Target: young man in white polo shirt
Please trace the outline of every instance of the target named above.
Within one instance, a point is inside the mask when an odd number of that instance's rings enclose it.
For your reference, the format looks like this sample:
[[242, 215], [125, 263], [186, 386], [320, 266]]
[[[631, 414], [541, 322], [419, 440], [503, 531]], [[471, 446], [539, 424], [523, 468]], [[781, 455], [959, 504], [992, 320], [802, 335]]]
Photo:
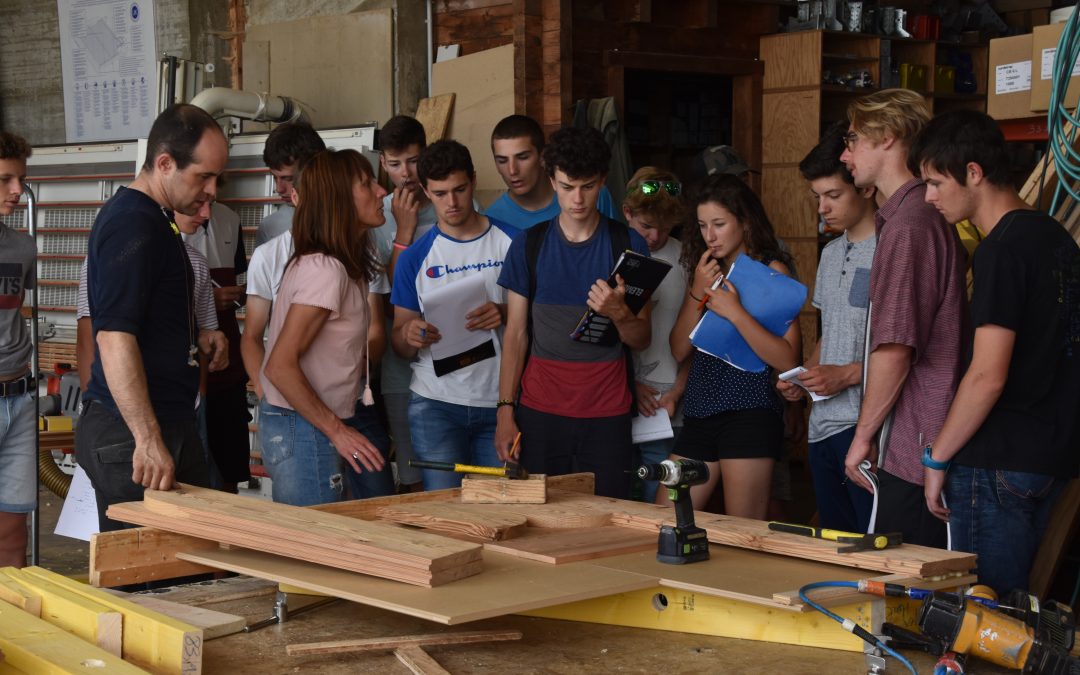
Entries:
[[[474, 209], [475, 170], [467, 148], [454, 141], [439, 141], [422, 151], [418, 164], [419, 180], [437, 215], [437, 225], [402, 251], [396, 265], [391, 301], [394, 306], [393, 348], [401, 358], [412, 359], [409, 411], [410, 432], [414, 453], [422, 460], [487, 465], [498, 463], [493, 441], [495, 429], [502, 327], [505, 320], [505, 292], [497, 283], [501, 267], [515, 230], [510, 226], [482, 215]], [[425, 294], [482, 274], [487, 301], [460, 316], [460, 326], [441, 326], [443, 332], [462, 328], [490, 333], [494, 348], [490, 356], [438, 376], [430, 347], [441, 339], [440, 327], [427, 322], [424, 312]], [[424, 488], [437, 489], [460, 485], [460, 474], [423, 469]]]

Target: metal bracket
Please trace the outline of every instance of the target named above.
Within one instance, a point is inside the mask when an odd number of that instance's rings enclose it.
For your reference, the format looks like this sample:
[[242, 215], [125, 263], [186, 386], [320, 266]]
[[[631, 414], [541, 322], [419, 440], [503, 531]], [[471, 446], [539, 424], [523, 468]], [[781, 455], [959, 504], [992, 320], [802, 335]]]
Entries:
[[325, 598], [311, 602], [296, 609], [290, 609], [288, 602], [288, 593], [277, 590], [272, 616], [244, 627], [243, 632], [250, 633], [272, 625], [285, 623], [290, 617], [321, 607], [327, 606], [340, 601], [340, 598]]

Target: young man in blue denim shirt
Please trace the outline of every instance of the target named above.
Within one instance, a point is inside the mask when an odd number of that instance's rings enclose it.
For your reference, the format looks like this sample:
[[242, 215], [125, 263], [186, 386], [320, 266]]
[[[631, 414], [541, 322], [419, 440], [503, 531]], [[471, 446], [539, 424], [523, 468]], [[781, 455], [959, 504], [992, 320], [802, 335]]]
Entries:
[[951, 524], [953, 548], [978, 554], [978, 578], [1000, 593], [1027, 586], [1031, 566], [1054, 504], [1067, 480], [1078, 475], [1080, 436], [1080, 249], [1059, 222], [1021, 201], [1012, 186], [1004, 138], [996, 123], [982, 112], [954, 111], [933, 119], [912, 145], [908, 163], [927, 183], [926, 201], [936, 207], [951, 224], [968, 218], [985, 237], [974, 253], [972, 315], [975, 332], [968, 365], [939, 436], [923, 452], [926, 504], [933, 514]]

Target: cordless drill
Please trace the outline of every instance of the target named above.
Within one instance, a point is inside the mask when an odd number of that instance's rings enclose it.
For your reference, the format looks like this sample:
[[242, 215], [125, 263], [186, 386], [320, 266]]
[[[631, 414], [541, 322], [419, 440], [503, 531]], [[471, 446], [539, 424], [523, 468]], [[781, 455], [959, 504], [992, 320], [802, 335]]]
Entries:
[[659, 562], [670, 564], [685, 564], [709, 559], [708, 540], [706, 530], [695, 526], [693, 506], [690, 496], [690, 486], [707, 482], [710, 471], [703, 461], [690, 459], [666, 460], [657, 464], [645, 464], [638, 468], [637, 475], [644, 480], [655, 480], [667, 487], [669, 499], [674, 503], [676, 515], [676, 526], [663, 525], [659, 533], [657, 558]]

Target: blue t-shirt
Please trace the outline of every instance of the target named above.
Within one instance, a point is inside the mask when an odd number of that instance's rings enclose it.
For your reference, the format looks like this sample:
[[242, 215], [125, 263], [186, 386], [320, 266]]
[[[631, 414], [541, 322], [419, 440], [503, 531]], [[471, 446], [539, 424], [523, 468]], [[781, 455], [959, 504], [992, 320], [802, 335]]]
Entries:
[[[484, 215], [509, 224], [521, 230], [527, 229], [542, 222], [547, 222], [558, 216], [561, 212], [557, 199], [557, 195], [553, 195], [550, 203], [540, 210], [530, 211], [523, 208], [511, 199], [508, 191], [502, 195], [484, 211]], [[616, 208], [611, 194], [605, 185], [601, 187], [597, 203], [597, 210], [610, 219], [621, 221], [620, 213]]]
[[[630, 405], [630, 394], [626, 379], [625, 356], [621, 342], [606, 346], [572, 340], [570, 335], [586, 310], [589, 290], [598, 279], [607, 279], [614, 265], [608, 221], [602, 217], [595, 233], [585, 242], [568, 242], [555, 219], [549, 227], [540, 249], [536, 264], [536, 290], [532, 304], [533, 338], [530, 356], [521, 380], [522, 405], [545, 413], [578, 418], [597, 418], [626, 414]], [[526, 232], [521, 232], [513, 239], [498, 284], [526, 298], [529, 294], [529, 276], [526, 255]], [[631, 249], [649, 257], [647, 242], [633, 230], [629, 230]]]
[[88, 299], [95, 341], [95, 355], [91, 380], [83, 399], [98, 401], [114, 412], [118, 411], [103, 370], [95, 335], [101, 330], [129, 333], [136, 337], [145, 372], [151, 405], [158, 421], [181, 421], [194, 418], [200, 368], [187, 365], [196, 327], [193, 308], [194, 276], [181, 235], [171, 227], [171, 219], [153, 199], [138, 190], [121, 188], [102, 208], [95, 220], [88, 242]]

